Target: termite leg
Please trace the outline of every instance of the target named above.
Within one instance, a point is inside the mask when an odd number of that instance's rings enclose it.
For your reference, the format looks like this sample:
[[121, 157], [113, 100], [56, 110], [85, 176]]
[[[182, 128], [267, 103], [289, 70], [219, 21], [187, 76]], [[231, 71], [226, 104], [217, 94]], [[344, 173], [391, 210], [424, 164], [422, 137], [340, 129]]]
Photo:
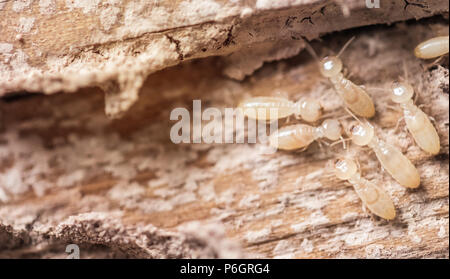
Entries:
[[[286, 119], [285, 124], [289, 124], [290, 122], [291, 116], [288, 116]], [[297, 116], [296, 117], [295, 115], [296, 119], [298, 119]]]
[[349, 138], [345, 139], [341, 136], [340, 135], [340, 139], [328, 145], [331, 147], [337, 144], [341, 143], [343, 144], [343, 148], [346, 149], [346, 141], [350, 141], [351, 139]]
[[436, 125], [437, 124], [435, 118], [431, 116], [428, 116], [430, 120], [430, 122], [431, 120], [436, 127]]
[[428, 70], [433, 67], [439, 64], [444, 57], [445, 56], [441, 56], [437, 58], [437, 59], [430, 63], [425, 65], [426, 70]]
[[370, 216], [368, 217], [372, 218], [372, 214], [369, 213], [369, 209], [368, 211], [367, 208], [363, 202], [362, 204], [362, 208], [361, 206], [364, 215], [366, 216]]
[[337, 55], [337, 57], [340, 57], [342, 54], [353, 41], [356, 37], [354, 36], [352, 37], [346, 42]]
[[423, 108], [428, 108], [431, 106], [428, 104], [422, 104], [418, 105], [418, 108], [422, 109]]
[[[319, 102], [323, 103], [324, 100], [326, 100], [332, 96], [333, 96], [336, 94], [333, 92], [328, 91], [328, 92], [321, 96], [319, 100]], [[323, 80], [318, 83], [321, 83], [327, 87], [329, 88], [329, 83], [324, 80]]]
[[349, 117], [347, 115], [341, 116], [337, 116], [341, 113], [334, 111], [332, 112], [330, 112], [326, 114], [320, 115], [322, 116], [318, 119], [322, 119], [335, 118], [340, 119], [345, 116], [345, 117]]
[[394, 106], [387, 104], [386, 103], [385, 107], [394, 111], [398, 112], [402, 112], [402, 111], [398, 106]]
[[304, 146], [306, 147], [303, 147], [294, 151], [294, 152], [298, 153], [302, 153], [303, 152], [307, 149], [308, 149], [309, 146]]
[[369, 212], [370, 216], [371, 222], [376, 222], [377, 221], [375, 216], [377, 215], [371, 214]]
[[[366, 149], [367, 150], [367, 154], [370, 155], [374, 153], [374, 150], [372, 148], [368, 147], [364, 147], [363, 150]], [[384, 171], [383, 167], [382, 168]]]
[[347, 78], [348, 79], [349, 79], [353, 76], [353, 72], [349, 72], [348, 68], [343, 68], [342, 75], [343, 73], [343, 76]]
[[358, 159], [355, 159], [356, 164], [359, 172], [361, 172], [361, 167]]
[[364, 86], [367, 91], [373, 90], [377, 90], [386, 92], [387, 90], [385, 88], [379, 87], [372, 87], [372, 86], [370, 87], [362, 85], [363, 86]]
[[316, 140], [318, 144], [320, 149], [322, 150], [320, 151], [323, 151], [322, 140], [318, 139], [319, 140]]
[[340, 135], [341, 142], [342, 140], [343, 148], [346, 149], [346, 139], [345, 139], [341, 136]]
[[399, 118], [394, 129], [394, 133], [397, 132], [398, 129], [400, 125], [400, 122], [404, 120], [404, 116], [403, 116]]
[[330, 83], [324, 78], [322, 79], [320, 79], [318, 83], [321, 85], [322, 85], [328, 88], [331, 88]]

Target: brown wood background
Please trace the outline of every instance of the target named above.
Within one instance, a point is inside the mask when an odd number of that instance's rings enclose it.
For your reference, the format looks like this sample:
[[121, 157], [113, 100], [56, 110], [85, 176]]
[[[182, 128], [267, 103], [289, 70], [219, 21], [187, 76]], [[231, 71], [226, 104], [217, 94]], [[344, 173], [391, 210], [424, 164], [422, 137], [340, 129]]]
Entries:
[[[59, 94], [48, 96], [37, 94], [11, 95], [0, 102], [0, 257], [65, 257], [65, 244], [80, 244], [82, 257], [252, 257], [307, 258], [449, 258], [448, 155], [448, 56], [438, 65], [426, 68], [427, 61], [420, 61], [413, 56], [412, 49], [421, 41], [441, 32], [448, 32], [448, 20], [438, 17], [433, 19], [383, 26], [354, 29], [325, 36], [312, 46], [322, 55], [339, 49], [351, 36], [356, 35], [356, 39], [342, 57], [352, 80], [367, 87], [375, 102], [377, 114], [372, 121], [379, 137], [399, 147], [417, 167], [423, 182], [417, 190], [407, 190], [399, 185], [381, 168], [373, 153], [352, 145], [347, 153], [340, 145], [321, 149], [314, 143], [306, 152], [279, 152], [267, 155], [261, 153], [262, 144], [173, 144], [169, 137], [170, 129], [176, 122], [168, 120], [171, 110], [178, 107], [192, 108], [192, 100], [201, 99], [203, 108], [212, 107], [220, 109], [236, 106], [240, 100], [252, 95], [284, 95], [295, 101], [304, 95], [320, 98], [326, 112], [338, 117], [345, 116], [341, 102], [325, 79], [321, 78], [313, 59], [306, 53], [277, 62], [267, 63], [249, 77], [240, 82], [222, 75], [227, 65], [223, 59], [214, 57], [190, 61], [155, 73], [148, 77], [139, 93], [141, 99], [120, 119], [112, 120], [105, 117], [103, 95], [100, 89], [93, 87], [84, 88], [73, 94]], [[433, 117], [441, 140], [441, 154], [431, 157], [420, 150], [401, 124], [399, 130], [393, 131], [401, 113], [393, 109], [387, 93], [373, 88], [387, 88], [392, 81], [403, 75], [403, 62], [407, 66], [409, 79], [416, 88], [418, 95], [417, 104], [425, 104], [423, 110]], [[350, 185], [335, 178], [327, 165], [330, 160], [343, 155], [353, 156], [361, 162], [363, 175], [388, 191], [396, 205], [398, 217], [391, 222], [378, 219], [363, 209], [360, 201]]]

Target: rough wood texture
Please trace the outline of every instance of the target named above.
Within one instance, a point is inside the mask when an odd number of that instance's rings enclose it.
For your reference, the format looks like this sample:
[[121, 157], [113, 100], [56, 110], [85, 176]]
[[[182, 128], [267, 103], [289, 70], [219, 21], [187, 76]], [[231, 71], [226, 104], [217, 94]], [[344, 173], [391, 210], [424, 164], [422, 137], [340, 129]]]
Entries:
[[380, 8], [368, 9], [364, 0], [289, 0], [269, 1], [265, 0], [217, 1], [210, 0], [162, 1], [130, 0], [87, 1], [81, 0], [23, 0], [9, 1], [1, 0], [0, 8], [0, 94], [23, 90], [48, 93], [63, 91], [70, 92], [89, 86], [100, 86], [106, 92], [106, 113], [112, 117], [118, 117], [137, 100], [139, 91], [146, 77], [151, 73], [179, 63], [184, 60], [218, 55], [225, 56], [224, 61], [228, 66], [223, 68], [223, 72], [230, 77], [241, 79], [261, 66], [266, 61], [271, 61], [296, 55], [303, 47], [303, 38], [310, 40], [330, 32], [379, 23], [390, 23], [407, 19], [427, 17], [448, 11], [448, 0], [438, 0], [416, 3], [412, 1], [384, 0]]
[[[359, 159], [364, 176], [386, 189], [396, 205], [398, 216], [394, 221], [388, 222], [374, 218], [362, 209], [361, 203], [350, 185], [335, 178], [327, 166], [328, 161], [347, 153], [339, 146], [321, 149], [314, 143], [305, 153], [279, 152], [267, 156], [260, 152], [262, 144], [173, 144], [169, 138], [169, 129], [175, 122], [169, 120], [170, 111], [177, 107], [191, 108], [193, 99], [201, 99], [204, 107], [233, 107], [243, 98], [253, 95], [274, 95], [279, 90], [294, 100], [306, 95], [320, 98], [327, 112], [344, 115], [341, 102], [327, 82], [321, 78], [314, 61], [305, 53], [290, 59], [265, 65], [250, 77], [242, 81], [229, 80], [221, 74], [226, 67], [219, 58], [210, 58], [183, 63], [151, 75], [144, 84], [140, 100], [120, 120], [110, 120], [104, 115], [102, 92], [94, 87], [69, 94], [4, 99], [1, 104], [0, 170], [0, 257], [64, 257], [65, 244], [74, 243], [81, 245], [81, 257], [252, 257], [339, 258], [346, 257], [379, 258], [448, 258], [449, 254], [449, 172], [448, 57], [443, 64], [426, 69], [423, 62], [413, 57], [412, 50], [418, 42], [442, 31], [448, 32], [448, 22], [438, 18], [431, 21], [357, 29], [324, 37], [322, 42], [312, 45], [320, 53], [339, 49], [353, 34], [358, 37], [342, 57], [355, 83], [366, 85], [375, 102], [377, 115], [372, 121], [379, 136], [400, 148], [418, 168], [423, 184], [416, 190], [408, 190], [395, 183], [388, 174], [382, 171], [374, 155], [353, 145], [348, 152]], [[393, 130], [401, 113], [386, 107], [392, 105], [386, 92], [372, 89], [389, 86], [391, 81], [403, 75], [402, 62], [407, 66], [409, 79], [418, 89], [418, 104], [425, 104], [424, 111], [434, 118], [441, 141], [441, 154], [431, 158], [418, 148], [401, 124], [398, 131]]]

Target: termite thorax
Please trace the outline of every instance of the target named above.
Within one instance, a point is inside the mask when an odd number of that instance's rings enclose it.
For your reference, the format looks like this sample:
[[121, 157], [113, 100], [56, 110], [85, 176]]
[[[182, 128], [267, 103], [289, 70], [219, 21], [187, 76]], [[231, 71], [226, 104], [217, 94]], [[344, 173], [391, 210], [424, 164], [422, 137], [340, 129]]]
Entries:
[[342, 73], [339, 73], [329, 78], [332, 83], [336, 86], [341, 86], [342, 83], [342, 86], [345, 80]]
[[408, 100], [407, 102], [403, 103], [400, 104], [400, 106], [405, 112], [407, 111], [412, 113], [413, 112], [418, 108], [414, 105], [414, 104], [413, 100]]
[[378, 138], [378, 137], [374, 135], [370, 142], [366, 145], [369, 147], [373, 149], [375, 149], [383, 146], [384, 144], [384, 142]]
[[324, 126], [323, 128], [323, 126], [319, 126], [314, 128], [314, 139], [316, 140], [322, 138], [326, 137], [325, 136]]
[[360, 183], [362, 178], [361, 179], [361, 174], [358, 172], [356, 172], [352, 177], [347, 180], [353, 185], [355, 186], [353, 187], [358, 187], [359, 183]]
[[294, 112], [295, 115], [301, 115], [303, 109], [302, 108], [302, 100], [300, 100], [298, 101], [293, 104]]

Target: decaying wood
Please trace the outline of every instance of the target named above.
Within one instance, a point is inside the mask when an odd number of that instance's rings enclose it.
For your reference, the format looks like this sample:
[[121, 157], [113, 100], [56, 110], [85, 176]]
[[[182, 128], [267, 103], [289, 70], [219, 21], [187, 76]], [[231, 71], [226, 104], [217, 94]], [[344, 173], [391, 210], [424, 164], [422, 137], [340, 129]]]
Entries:
[[[374, 100], [378, 115], [372, 121], [379, 137], [399, 147], [417, 167], [423, 182], [417, 190], [407, 190], [399, 185], [381, 168], [374, 155], [353, 145], [345, 152], [340, 145], [321, 148], [314, 144], [304, 152], [278, 152], [274, 154], [262, 154], [262, 144], [173, 144], [169, 137], [170, 129], [175, 122], [169, 120], [171, 110], [178, 107], [192, 108], [192, 100], [201, 99], [203, 107], [234, 108], [241, 99], [253, 95], [274, 95], [279, 90], [295, 101], [303, 95], [320, 98], [327, 113], [336, 112], [335, 117], [343, 116], [342, 103], [318, 71], [315, 62], [307, 53], [282, 61], [267, 64], [243, 81], [232, 80], [221, 75], [226, 66], [220, 58], [209, 58], [188, 62], [153, 74], [144, 83], [140, 99], [120, 120], [110, 120], [104, 115], [102, 92], [97, 88], [80, 89], [76, 94], [40, 95], [18, 98], [10, 97], [1, 102], [0, 167], [0, 257], [65, 257], [65, 244], [80, 244], [82, 257], [266, 257], [289, 258], [440, 258], [449, 256], [449, 218], [448, 61], [430, 68], [413, 56], [412, 50], [417, 43], [447, 26], [447, 22], [439, 18], [430, 21], [365, 28], [327, 36], [312, 45], [320, 53], [338, 49], [354, 34], [357, 38], [341, 57], [356, 84], [365, 84]], [[441, 153], [433, 158], [420, 150], [401, 124], [399, 130], [393, 131], [401, 113], [388, 107], [392, 105], [387, 92], [370, 88], [388, 87], [391, 81], [404, 74], [403, 62], [408, 70], [409, 81], [418, 89], [417, 104], [425, 104], [424, 111], [434, 118], [441, 142]], [[375, 218], [363, 209], [360, 201], [350, 185], [334, 177], [326, 162], [345, 154], [359, 159], [364, 176], [386, 190], [394, 201], [398, 215], [394, 221], [388, 222]]]
[[119, 116], [137, 100], [139, 91], [146, 77], [151, 73], [187, 60], [212, 56], [226, 56], [223, 60], [228, 66], [222, 69], [225, 74], [233, 78], [241, 79], [250, 74], [266, 61], [277, 60], [295, 55], [304, 47], [304, 38], [311, 40], [327, 33], [365, 25], [394, 22], [414, 18], [418, 19], [448, 12], [448, 0], [438, 0], [422, 2], [391, 0], [383, 2], [379, 8], [368, 9], [364, 0], [286, 0], [276, 1], [252, 0], [234, 1], [192, 0], [181, 1], [111, 0], [106, 1], [60, 0], [16, 0], [0, 2], [0, 95], [21, 90], [49, 93], [62, 91], [71, 92], [83, 87], [96, 86], [103, 88], [106, 94], [106, 113], [113, 117]]

